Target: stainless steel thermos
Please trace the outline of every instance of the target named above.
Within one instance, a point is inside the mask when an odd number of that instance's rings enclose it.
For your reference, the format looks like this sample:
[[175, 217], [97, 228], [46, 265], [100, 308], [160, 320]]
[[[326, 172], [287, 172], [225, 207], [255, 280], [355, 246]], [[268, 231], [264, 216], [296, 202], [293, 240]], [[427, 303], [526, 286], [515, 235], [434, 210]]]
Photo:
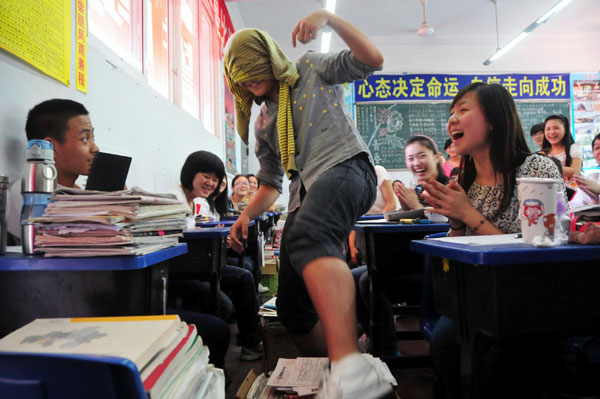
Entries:
[[50, 195], [56, 188], [56, 181], [57, 173], [54, 162], [54, 153], [52, 144], [48, 141], [44, 140], [29, 140], [27, 150], [26, 163], [22, 179], [22, 186], [21, 191], [23, 199], [23, 205], [21, 215], [22, 237], [22, 248], [24, 254], [34, 254], [35, 230], [34, 225], [29, 220], [32, 218], [43, 216], [46, 205], [50, 202]]

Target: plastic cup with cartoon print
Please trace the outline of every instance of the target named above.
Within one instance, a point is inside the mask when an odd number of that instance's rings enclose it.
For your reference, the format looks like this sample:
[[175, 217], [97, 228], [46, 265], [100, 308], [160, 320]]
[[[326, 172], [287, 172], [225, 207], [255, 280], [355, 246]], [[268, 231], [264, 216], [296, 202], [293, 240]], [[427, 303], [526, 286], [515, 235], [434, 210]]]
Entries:
[[556, 221], [557, 201], [557, 189], [559, 181], [555, 179], [543, 178], [517, 178], [519, 205], [519, 217], [521, 222], [523, 241], [526, 244], [537, 244], [552, 243], [554, 239]]

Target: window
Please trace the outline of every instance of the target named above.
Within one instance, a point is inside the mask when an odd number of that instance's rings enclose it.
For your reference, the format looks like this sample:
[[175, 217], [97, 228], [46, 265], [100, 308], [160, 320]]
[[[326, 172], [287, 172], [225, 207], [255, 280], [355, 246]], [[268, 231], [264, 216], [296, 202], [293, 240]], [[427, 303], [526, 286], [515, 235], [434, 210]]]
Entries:
[[181, 107], [197, 119], [200, 119], [199, 100], [199, 74], [198, 51], [198, 5], [197, 0], [182, 0], [181, 3], [179, 23], [180, 32], [179, 63], [180, 75], [177, 82], [180, 90], [180, 103]]
[[229, 34], [233, 30], [223, 0], [88, 0], [90, 32], [101, 40], [146, 77], [148, 85], [166, 98], [172, 101], [202, 123], [205, 129], [221, 139], [222, 131], [222, 100], [220, 96], [222, 75], [220, 60], [221, 42], [225, 33]]
[[169, 17], [171, 12], [169, 8], [170, 2], [163, 0], [147, 0], [145, 19], [148, 22], [146, 26], [146, 50], [144, 56], [144, 72], [146, 73], [149, 85], [167, 99], [170, 99], [170, 59], [169, 55], [170, 47], [170, 29]]
[[141, 2], [133, 0], [114, 0], [110, 1], [102, 0], [88, 0], [89, 11], [89, 31], [112, 48], [115, 52], [139, 71], [141, 71], [142, 28], [141, 19]]
[[201, 120], [204, 126], [207, 130], [212, 132], [220, 139], [220, 123], [219, 125], [220, 116], [218, 104], [219, 78], [219, 61], [218, 54], [215, 50], [216, 44], [215, 26], [205, 7], [201, 7], [200, 18], [201, 24], [199, 33], [200, 35], [200, 90]]

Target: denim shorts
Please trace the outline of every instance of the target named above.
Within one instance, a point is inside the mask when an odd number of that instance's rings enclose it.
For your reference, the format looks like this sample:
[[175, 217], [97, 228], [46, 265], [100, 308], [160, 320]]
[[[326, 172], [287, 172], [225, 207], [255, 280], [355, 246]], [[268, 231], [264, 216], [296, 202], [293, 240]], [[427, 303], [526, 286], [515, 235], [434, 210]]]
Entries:
[[279, 319], [291, 334], [304, 334], [310, 332], [319, 319], [308, 293], [302, 277], [303, 268], [313, 260], [323, 257], [337, 257], [345, 261], [342, 248], [357, 219], [371, 208], [376, 196], [376, 176], [374, 170], [365, 153], [361, 153], [333, 167], [320, 175], [307, 192], [302, 187], [301, 196], [301, 205], [297, 210], [288, 215], [282, 235], [280, 254], [280, 266], [277, 305]]

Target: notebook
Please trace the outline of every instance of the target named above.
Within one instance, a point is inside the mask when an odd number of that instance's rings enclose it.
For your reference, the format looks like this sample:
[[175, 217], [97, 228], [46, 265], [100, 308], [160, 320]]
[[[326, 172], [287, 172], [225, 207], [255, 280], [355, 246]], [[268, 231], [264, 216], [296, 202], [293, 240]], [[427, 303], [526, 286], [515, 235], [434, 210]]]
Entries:
[[131, 157], [124, 156], [102, 152], [98, 152], [95, 157], [89, 172], [85, 189], [88, 190], [111, 191], [124, 190], [126, 180], [131, 162]]

